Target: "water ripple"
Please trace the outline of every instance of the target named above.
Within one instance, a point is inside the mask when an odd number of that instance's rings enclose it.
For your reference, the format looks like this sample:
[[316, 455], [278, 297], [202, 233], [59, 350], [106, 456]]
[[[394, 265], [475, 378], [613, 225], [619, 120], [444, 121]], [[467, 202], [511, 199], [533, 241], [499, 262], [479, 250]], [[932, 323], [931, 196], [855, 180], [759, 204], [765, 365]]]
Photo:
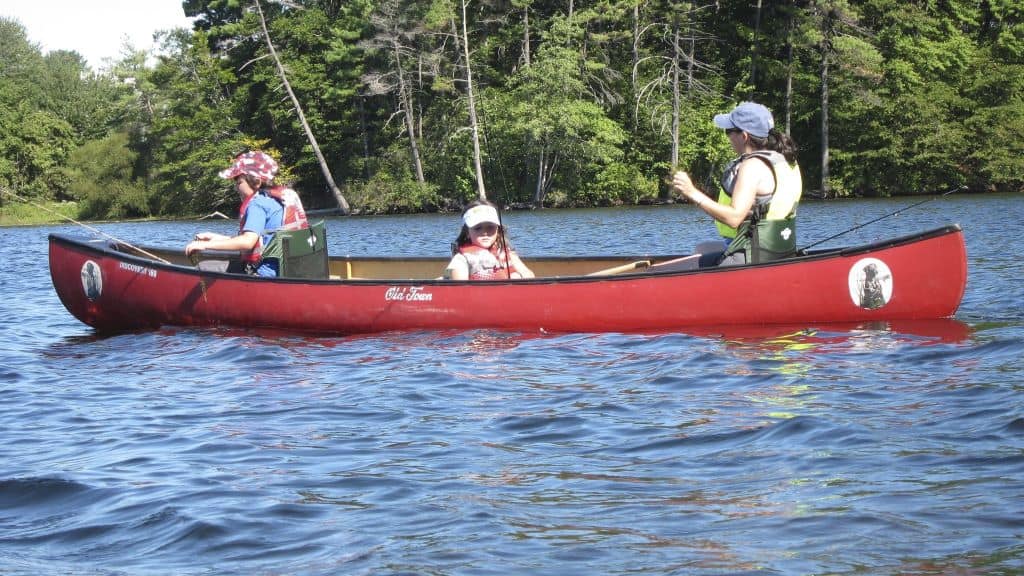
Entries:
[[[1019, 359], [1024, 355], [1023, 285], [1012, 278], [1014, 247], [994, 255], [976, 247], [998, 234], [985, 223], [1002, 220], [986, 213], [968, 236], [971, 277], [958, 322], [789, 327], [767, 330], [720, 327], [689, 333], [619, 334], [528, 334], [470, 330], [320, 338], [251, 330], [173, 328], [109, 336], [96, 335], [69, 316], [47, 286], [44, 229], [0, 229], [0, 242], [20, 246], [0, 276], [6, 299], [0, 336], [9, 345], [0, 356], [0, 574], [142, 575], [411, 574], [893, 574], [1016, 573], [1024, 560], [1018, 520], [1024, 516], [1024, 400]], [[635, 230], [664, 253], [701, 235], [664, 235], [690, 213], [670, 207], [616, 211], [516, 213], [511, 223], [526, 254], [595, 248], [552, 240], [552, 226], [593, 239], [595, 229], [616, 231], [598, 243], [614, 249]], [[331, 220], [331, 245], [352, 253], [375, 251], [381, 227], [395, 226], [417, 247], [451, 233], [451, 218], [443, 216]], [[102, 224], [128, 241], [187, 238], [196, 223]], [[825, 205], [808, 205], [809, 235], [822, 235], [867, 212], [892, 212], [891, 201], [858, 203], [857, 215], [828, 206], [829, 226], [812, 224]], [[952, 206], [965, 215], [998, 205], [973, 200]], [[926, 225], [947, 215], [921, 212], [908, 225]], [[999, 201], [998, 214], [1024, 199]]]

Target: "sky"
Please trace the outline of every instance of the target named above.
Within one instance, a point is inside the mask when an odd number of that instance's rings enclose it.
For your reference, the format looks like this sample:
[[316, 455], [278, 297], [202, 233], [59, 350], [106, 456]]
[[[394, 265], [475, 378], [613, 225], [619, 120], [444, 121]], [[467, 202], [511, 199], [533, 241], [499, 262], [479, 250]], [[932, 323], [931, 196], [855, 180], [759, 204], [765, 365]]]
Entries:
[[39, 46], [43, 54], [56, 50], [73, 50], [82, 55], [94, 70], [104, 67], [104, 58], [119, 59], [122, 45], [126, 39], [137, 49], [149, 49], [153, 47], [153, 33], [158, 30], [191, 26], [182, 9], [182, 0], [0, 0], [0, 16], [17, 20], [25, 27], [29, 41]]

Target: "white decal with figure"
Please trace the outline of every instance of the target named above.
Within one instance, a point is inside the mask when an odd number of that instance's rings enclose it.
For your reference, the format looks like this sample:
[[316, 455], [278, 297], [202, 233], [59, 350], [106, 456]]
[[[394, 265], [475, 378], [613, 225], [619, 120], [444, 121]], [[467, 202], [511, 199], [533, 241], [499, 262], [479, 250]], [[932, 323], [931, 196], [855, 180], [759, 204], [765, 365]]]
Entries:
[[849, 271], [848, 279], [850, 296], [854, 304], [862, 308], [870, 310], [881, 308], [889, 302], [892, 296], [894, 285], [893, 273], [884, 262], [875, 258], [865, 258], [856, 262]]
[[103, 281], [100, 267], [97, 263], [91, 260], [87, 260], [83, 265], [81, 269], [81, 278], [84, 293], [90, 301], [94, 301], [102, 295], [103, 285]]

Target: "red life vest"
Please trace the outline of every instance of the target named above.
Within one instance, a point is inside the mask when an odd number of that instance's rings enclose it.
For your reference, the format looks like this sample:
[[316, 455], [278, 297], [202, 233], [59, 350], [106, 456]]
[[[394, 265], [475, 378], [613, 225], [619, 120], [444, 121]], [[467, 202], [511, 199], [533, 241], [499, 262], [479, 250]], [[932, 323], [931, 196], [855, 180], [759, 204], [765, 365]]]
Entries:
[[472, 244], [460, 246], [459, 252], [466, 259], [468, 266], [468, 279], [473, 280], [498, 280], [509, 279], [512, 273], [517, 272], [511, 258], [514, 251], [510, 253], [508, 258], [503, 250], [491, 251]]
[[[260, 190], [283, 206], [283, 213], [282, 226], [277, 230], [294, 230], [305, 229], [309, 227], [308, 221], [303, 207], [297, 193], [293, 189], [283, 186], [277, 186]], [[258, 264], [262, 260], [263, 240], [262, 234], [258, 234], [257, 241], [251, 252], [242, 256], [245, 263]], [[255, 194], [245, 198], [242, 202], [239, 213], [239, 234], [243, 232], [247, 207]]]
[[282, 225], [280, 229], [289, 230], [296, 230], [309, 228], [308, 221], [304, 209], [297, 193], [292, 189], [285, 186], [276, 186], [268, 189], [268, 195], [282, 204], [284, 212]]

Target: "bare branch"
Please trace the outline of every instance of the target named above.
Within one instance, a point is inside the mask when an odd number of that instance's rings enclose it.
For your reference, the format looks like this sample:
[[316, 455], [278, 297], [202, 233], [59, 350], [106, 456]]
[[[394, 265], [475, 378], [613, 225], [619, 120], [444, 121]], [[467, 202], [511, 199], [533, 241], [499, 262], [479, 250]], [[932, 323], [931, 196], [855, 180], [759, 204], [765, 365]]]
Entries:
[[270, 57], [270, 54], [266, 54], [249, 60], [239, 67], [239, 71], [243, 70], [250, 65], [254, 63], [267, 58]]

